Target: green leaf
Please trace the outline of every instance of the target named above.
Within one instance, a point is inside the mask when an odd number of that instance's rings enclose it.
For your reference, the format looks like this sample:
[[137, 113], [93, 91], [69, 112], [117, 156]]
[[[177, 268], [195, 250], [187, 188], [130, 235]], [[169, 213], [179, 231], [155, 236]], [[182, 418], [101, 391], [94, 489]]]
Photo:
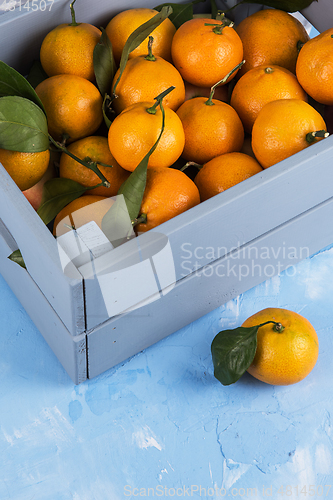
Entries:
[[122, 185], [117, 194], [121, 194], [124, 196], [126, 203], [130, 219], [133, 221], [137, 218], [139, 214], [144, 192], [146, 183], [146, 179], [148, 162], [150, 155], [152, 152], [151, 150], [143, 159], [136, 168], [126, 180]]
[[88, 188], [70, 179], [62, 178], [53, 178], [44, 183], [43, 189], [43, 193], [41, 205], [37, 212], [38, 214], [45, 224], [50, 223], [62, 209], [72, 201], [86, 192]]
[[28, 99], [33, 102], [38, 106], [45, 112], [44, 108], [42, 103], [31, 84], [21, 74], [11, 67], [2, 61], [0, 61], [0, 97], [7, 96], [19, 96]]
[[5, 96], [0, 98], [0, 148], [15, 151], [25, 152], [29, 153], [45, 151], [49, 148], [48, 127], [46, 117], [41, 108], [31, 101], [25, 98], [17, 96]]
[[159, 26], [172, 12], [172, 8], [169, 4], [168, 6], [162, 7], [161, 11], [152, 18], [137, 28], [128, 38], [123, 49], [121, 58], [119, 66], [119, 75], [114, 85], [113, 90], [113, 95], [120, 80], [125, 67], [128, 60], [129, 54], [143, 42], [157, 26]]
[[100, 28], [102, 32], [101, 36], [100, 41], [95, 47], [93, 54], [93, 58], [94, 70], [96, 78], [96, 82], [102, 96], [104, 96], [111, 91], [112, 82], [116, 71], [116, 66], [113, 54], [112, 45], [104, 29], [105, 28]]
[[15, 250], [12, 254], [8, 256], [8, 259], [18, 264], [23, 268], [26, 269], [26, 266], [22, 255], [20, 250], [18, 249], [19, 250]]
[[247, 328], [241, 327], [229, 330], [222, 331], [217, 334], [213, 340], [211, 345], [211, 349], [214, 368], [214, 376], [224, 385], [229, 385], [236, 382], [244, 373], [252, 363], [255, 355], [257, 344], [257, 333], [260, 325]]
[[319, 1], [317, 0], [263, 0], [259, 1], [249, 0], [242, 0], [239, 4], [249, 3], [252, 4], [258, 4], [263, 5], [281, 10], [292, 13], [292, 12], [296, 12], [305, 8], [309, 6], [314, 1]]
[[178, 4], [180, 3], [164, 3], [153, 8], [156, 10], [161, 11], [161, 8], [171, 6], [172, 12], [169, 17], [169, 18], [177, 29], [184, 23], [189, 20], [193, 18], [193, 5], [204, 2], [206, 0], [196, 0], [186, 3]]
[[116, 201], [103, 217], [101, 226], [102, 230], [114, 246], [120, 244], [126, 239], [126, 235], [131, 233], [133, 228], [132, 222], [138, 217], [141, 205], [146, 184], [147, 169], [149, 157], [152, 152], [153, 147], [139, 164], [122, 185], [118, 192]]
[[132, 222], [130, 218], [125, 199], [123, 195], [118, 194], [116, 198], [115, 202], [105, 215], [104, 215], [101, 226], [102, 230], [114, 247], [116, 247], [122, 244], [130, 238], [134, 236]]
[[111, 97], [107, 94], [105, 94], [102, 107], [104, 122], [108, 129], [110, 128], [112, 121], [114, 113], [114, 111], [111, 106], [112, 101]]
[[29, 73], [27, 77], [27, 80], [35, 90], [36, 86], [43, 81], [48, 78], [48, 76], [44, 70], [39, 60], [35, 60], [32, 65], [30, 69]]

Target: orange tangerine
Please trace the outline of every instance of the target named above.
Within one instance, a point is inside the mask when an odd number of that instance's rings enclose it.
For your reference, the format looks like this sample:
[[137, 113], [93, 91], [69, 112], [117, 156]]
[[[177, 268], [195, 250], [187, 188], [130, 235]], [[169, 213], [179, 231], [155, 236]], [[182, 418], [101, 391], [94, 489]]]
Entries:
[[147, 181], [141, 206], [140, 214], [144, 214], [148, 217], [146, 223], [141, 223], [136, 226], [137, 232], [145, 232], [178, 215], [195, 206], [200, 203], [200, 198], [198, 189], [194, 182], [182, 171], [171, 168], [154, 167], [147, 170]]
[[[68, 151], [77, 157], [82, 160], [89, 158], [91, 161], [96, 162], [99, 169], [109, 182], [110, 186], [109, 188], [102, 186], [87, 190], [86, 195], [116, 196], [120, 187], [130, 174], [119, 165], [113, 157], [109, 149], [107, 137], [98, 136], [90, 136], [71, 143], [67, 148]], [[59, 165], [59, 173], [60, 177], [71, 179], [87, 187], [91, 187], [101, 183], [100, 178], [92, 170], [78, 162], [66, 153], [64, 151], [61, 155]], [[98, 161], [106, 165], [110, 165], [110, 167], [98, 164]]]
[[[154, 113], [149, 112], [156, 103], [152, 102], [141, 102], [131, 105], [116, 117], [109, 128], [108, 137], [109, 146], [111, 153], [118, 163], [125, 169], [130, 171], [134, 170], [156, 142], [160, 134], [162, 127], [162, 113], [159, 106], [155, 109]], [[165, 126], [160, 140], [155, 150], [150, 156], [148, 163], [148, 168], [155, 167], [169, 167], [179, 158], [183, 150], [185, 141], [184, 130], [181, 121], [175, 112], [169, 108], [165, 108]]]
[[[119, 13], [110, 20], [106, 27], [106, 32], [112, 44], [115, 61], [119, 63], [124, 46], [129, 36], [144, 23], [148, 21], [159, 13], [156, 10], [147, 8], [134, 8], [125, 10]], [[154, 38], [154, 51], [156, 56], [159, 56], [171, 62], [171, 45], [176, 29], [168, 17], [156, 28], [155, 28], [151, 34]], [[146, 50], [148, 37], [134, 50], [129, 55], [130, 58], [146, 54]]]
[[199, 171], [194, 180], [199, 190], [200, 196], [200, 200], [204, 201], [220, 193], [233, 186], [254, 175], [263, 171], [259, 163], [251, 156], [238, 152], [234, 152], [218, 156], [206, 163]]
[[206, 163], [213, 158], [222, 154], [240, 150], [244, 140], [244, 129], [241, 121], [236, 111], [228, 104], [219, 100], [215, 99], [210, 100], [204, 97], [196, 97], [186, 101], [178, 108], [177, 113], [183, 125], [185, 134], [185, 145], [182, 157], [187, 160], [202, 164]]
[[243, 19], [236, 28], [236, 30], [243, 43], [245, 64], [240, 68], [238, 77], [242, 75], [254, 67], [264, 65], [276, 65], [284, 67], [295, 74], [296, 62], [298, 55], [299, 45], [309, 40], [309, 35], [300, 21], [290, 14], [284, 11], [276, 9], [264, 9], [258, 11]]
[[[243, 57], [243, 44], [234, 28], [226, 25], [220, 21], [207, 18], [194, 18], [180, 25], [173, 38], [171, 49], [173, 63], [186, 81], [200, 87], [211, 87], [219, 81], [242, 61]], [[235, 73], [224, 83], [227, 83], [237, 74]]]
[[256, 378], [271, 385], [288, 385], [296, 383], [304, 379], [312, 370], [317, 362], [319, 350], [319, 343], [317, 333], [309, 321], [298, 313], [281, 308], [265, 308], [250, 317], [241, 325], [245, 327], [256, 326], [269, 321], [277, 321], [278, 325], [270, 323], [260, 327], [257, 334], [257, 347], [254, 359], [247, 371]]
[[299, 99], [281, 99], [266, 104], [259, 113], [254, 123], [252, 131], [252, 148], [255, 155], [260, 164], [265, 168], [269, 167], [310, 146], [310, 145], [328, 135], [325, 122], [320, 114], [309, 104]]

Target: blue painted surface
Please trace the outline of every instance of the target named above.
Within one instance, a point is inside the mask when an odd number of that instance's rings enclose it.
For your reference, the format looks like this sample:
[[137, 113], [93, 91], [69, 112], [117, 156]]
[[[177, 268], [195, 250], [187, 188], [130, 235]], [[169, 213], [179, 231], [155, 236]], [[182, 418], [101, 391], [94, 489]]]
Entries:
[[[328, 248], [278, 276], [264, 282], [197, 321], [100, 376], [77, 386], [73, 384], [2, 278], [0, 276], [0, 500], [113, 500], [141, 498], [267, 498], [333, 498], [333, 407], [331, 373], [333, 342], [333, 248]], [[292, 386], [276, 387], [259, 382], [247, 374], [232, 386], [224, 387], [214, 378], [210, 350], [211, 340], [221, 329], [238, 326], [250, 315], [267, 306], [284, 307], [298, 312], [308, 318], [317, 331], [320, 343], [319, 359], [314, 369], [306, 379]]]

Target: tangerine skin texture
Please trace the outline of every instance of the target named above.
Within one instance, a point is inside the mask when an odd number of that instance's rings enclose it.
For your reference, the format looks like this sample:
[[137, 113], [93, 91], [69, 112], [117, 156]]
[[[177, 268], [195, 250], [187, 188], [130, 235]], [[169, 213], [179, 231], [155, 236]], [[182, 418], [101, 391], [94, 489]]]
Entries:
[[[111, 154], [109, 148], [107, 138], [99, 136], [90, 136], [74, 142], [67, 147], [68, 151], [83, 160], [88, 157], [94, 162], [101, 162], [111, 166], [107, 167], [101, 165], [97, 165], [99, 169], [110, 183], [110, 187], [100, 186], [96, 188], [88, 190], [85, 194], [89, 195], [110, 196], [116, 196], [121, 185], [128, 177], [130, 173], [122, 168], [115, 160]], [[80, 164], [66, 153], [62, 153], [59, 162], [59, 176], [65, 178], [71, 179], [87, 187], [91, 187], [101, 183], [100, 178], [90, 169]]]
[[326, 124], [322, 117], [314, 108], [304, 101], [297, 99], [283, 99], [268, 103], [263, 107], [254, 123], [252, 131], [252, 148], [255, 156], [263, 168], [267, 168], [310, 146], [306, 139], [307, 133], [320, 130], [326, 130]]
[[[112, 44], [114, 57], [117, 64], [119, 64], [123, 48], [128, 38], [133, 31], [156, 15], [158, 11], [146, 8], [139, 8], [135, 9], [131, 9], [121, 12], [111, 19], [106, 28], [106, 32]], [[154, 51], [155, 55], [171, 62], [171, 43], [176, 30], [174, 24], [167, 17], [151, 34], [154, 39]], [[140, 45], [129, 54], [129, 58], [136, 57], [140, 55], [146, 55], [147, 49], [148, 36]]]
[[213, 105], [206, 105], [207, 98], [203, 97], [196, 97], [184, 102], [177, 111], [183, 125], [185, 134], [185, 146], [182, 156], [188, 161], [193, 161], [200, 164], [206, 163], [213, 158], [222, 154], [236, 151], [240, 151], [244, 141], [244, 129], [241, 121], [236, 111], [228, 104], [212, 98]]
[[50, 151], [46, 150], [41, 152], [31, 153], [20, 152], [0, 149], [0, 162], [17, 185], [22, 191], [29, 189], [39, 182], [44, 175], [48, 168], [50, 160]]
[[303, 44], [309, 40], [309, 36], [304, 27], [298, 20], [286, 12], [276, 9], [264, 9], [254, 13], [241, 21], [236, 28], [236, 30], [242, 41], [244, 46], [244, 54], [245, 64], [240, 68], [239, 77], [254, 67], [262, 65], [276, 65], [284, 67], [295, 74], [298, 51], [297, 44], [300, 40]]
[[48, 126], [50, 135], [56, 140], [61, 141], [63, 133], [69, 135], [68, 143], [76, 140], [93, 134], [98, 128], [102, 122], [103, 118], [102, 108], [103, 98], [95, 85], [90, 81], [78, 76], [64, 74], [50, 77], [41, 82], [35, 89], [45, 108], [48, 120]]
[[101, 36], [101, 31], [93, 25], [85, 23], [80, 23], [76, 26], [71, 26], [68, 24], [61, 24], [47, 34], [42, 43], [40, 51], [40, 60], [43, 68], [49, 77], [59, 74], [73, 74], [94, 81], [95, 77], [93, 63], [93, 52], [95, 47], [99, 41]]
[[140, 213], [147, 215], [147, 222], [136, 225], [136, 232], [145, 232], [182, 213], [200, 203], [200, 198], [198, 188], [194, 183], [184, 172], [171, 168], [154, 167], [147, 170], [147, 182], [141, 206]]
[[233, 90], [231, 97], [230, 104], [237, 112], [242, 121], [245, 131], [250, 134], [255, 120], [263, 106], [269, 102], [280, 99], [288, 99], [292, 98], [304, 100], [306, 103], [308, 98], [306, 93], [297, 80], [296, 76], [288, 70], [282, 67], [274, 65], [269, 66], [263, 65], [252, 69], [245, 73], [237, 82]]
[[285, 329], [280, 333], [273, 329], [273, 324], [264, 325], [258, 329], [257, 340], [257, 349], [253, 362], [247, 371], [256, 378], [266, 383], [273, 385], [288, 385], [296, 383], [304, 379], [313, 369], [317, 361], [319, 350], [319, 343], [316, 331], [308, 320], [295, 312], [281, 308], [267, 308], [249, 317], [243, 324], [242, 327], [249, 327], [261, 324], [267, 321], [273, 321], [281, 323]]
[[[116, 97], [113, 103], [116, 113], [119, 113], [129, 106], [137, 102], [144, 101], [152, 101], [161, 93], [172, 86], [176, 87], [163, 99], [163, 106], [168, 107], [176, 111], [185, 99], [185, 84], [179, 72], [172, 64], [160, 57], [156, 56], [154, 61], [147, 60], [145, 56], [139, 56], [128, 60], [120, 80], [116, 87], [115, 91]], [[112, 90], [120, 74], [120, 69], [118, 69], [113, 80]]]
[[304, 89], [313, 99], [320, 103], [328, 105], [333, 105], [333, 28], [330, 28], [307, 42], [301, 49], [297, 60], [296, 71], [297, 78]]
[[[186, 81], [194, 85], [202, 87], [211, 87], [222, 79], [243, 60], [243, 45], [236, 31], [231, 27], [225, 26], [220, 34], [216, 34], [213, 29], [212, 23], [219, 23], [219, 21], [210, 19], [200, 18], [194, 18], [181, 25], [177, 30], [173, 38], [171, 49], [173, 63]], [[236, 70], [225, 83], [237, 74]], [[211, 26], [204, 26], [208, 24]]]
[[53, 233], [56, 237], [66, 233], [71, 230], [69, 226], [76, 228], [76, 229], [89, 222], [94, 221], [101, 229], [102, 220], [107, 211], [109, 210], [115, 201], [113, 198], [101, 196], [84, 194], [71, 202], [60, 211], [54, 220]]
[[[152, 102], [140, 102], [128, 107], [114, 119], [109, 129], [108, 136], [108, 142], [111, 153], [119, 164], [126, 170], [133, 171], [139, 164], [157, 140], [162, 128], [162, 115], [159, 105], [156, 110], [156, 114], [151, 114], [146, 111], [156, 103]], [[165, 114], [165, 127], [159, 142], [154, 152], [150, 155], [148, 163], [148, 168], [155, 167], [169, 167], [179, 158], [183, 150], [185, 142], [185, 135], [181, 121], [175, 112], [168, 108], [164, 108]]]
[[218, 194], [252, 176], [263, 171], [259, 163], [252, 157], [243, 153], [238, 152], [234, 152], [215, 157], [204, 165], [196, 176], [194, 181], [198, 188], [200, 193], [200, 200], [204, 201]]

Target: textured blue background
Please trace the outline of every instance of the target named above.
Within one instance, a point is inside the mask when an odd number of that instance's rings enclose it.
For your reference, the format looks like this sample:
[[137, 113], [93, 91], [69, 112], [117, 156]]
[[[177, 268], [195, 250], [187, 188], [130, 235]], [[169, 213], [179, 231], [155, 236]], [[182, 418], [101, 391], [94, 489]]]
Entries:
[[[333, 248], [328, 248], [276, 277], [268, 280], [97, 378], [75, 387], [2, 278], [0, 276], [0, 496], [1, 500], [113, 500], [141, 498], [244, 498], [332, 498], [333, 485], [333, 437], [331, 376], [333, 319]], [[306, 379], [292, 386], [276, 387], [263, 384], [246, 373], [235, 385], [224, 387], [214, 378], [210, 349], [211, 340], [221, 329], [238, 326], [250, 315], [267, 306], [285, 307], [304, 315], [316, 328], [320, 343], [319, 359], [314, 369]]]

